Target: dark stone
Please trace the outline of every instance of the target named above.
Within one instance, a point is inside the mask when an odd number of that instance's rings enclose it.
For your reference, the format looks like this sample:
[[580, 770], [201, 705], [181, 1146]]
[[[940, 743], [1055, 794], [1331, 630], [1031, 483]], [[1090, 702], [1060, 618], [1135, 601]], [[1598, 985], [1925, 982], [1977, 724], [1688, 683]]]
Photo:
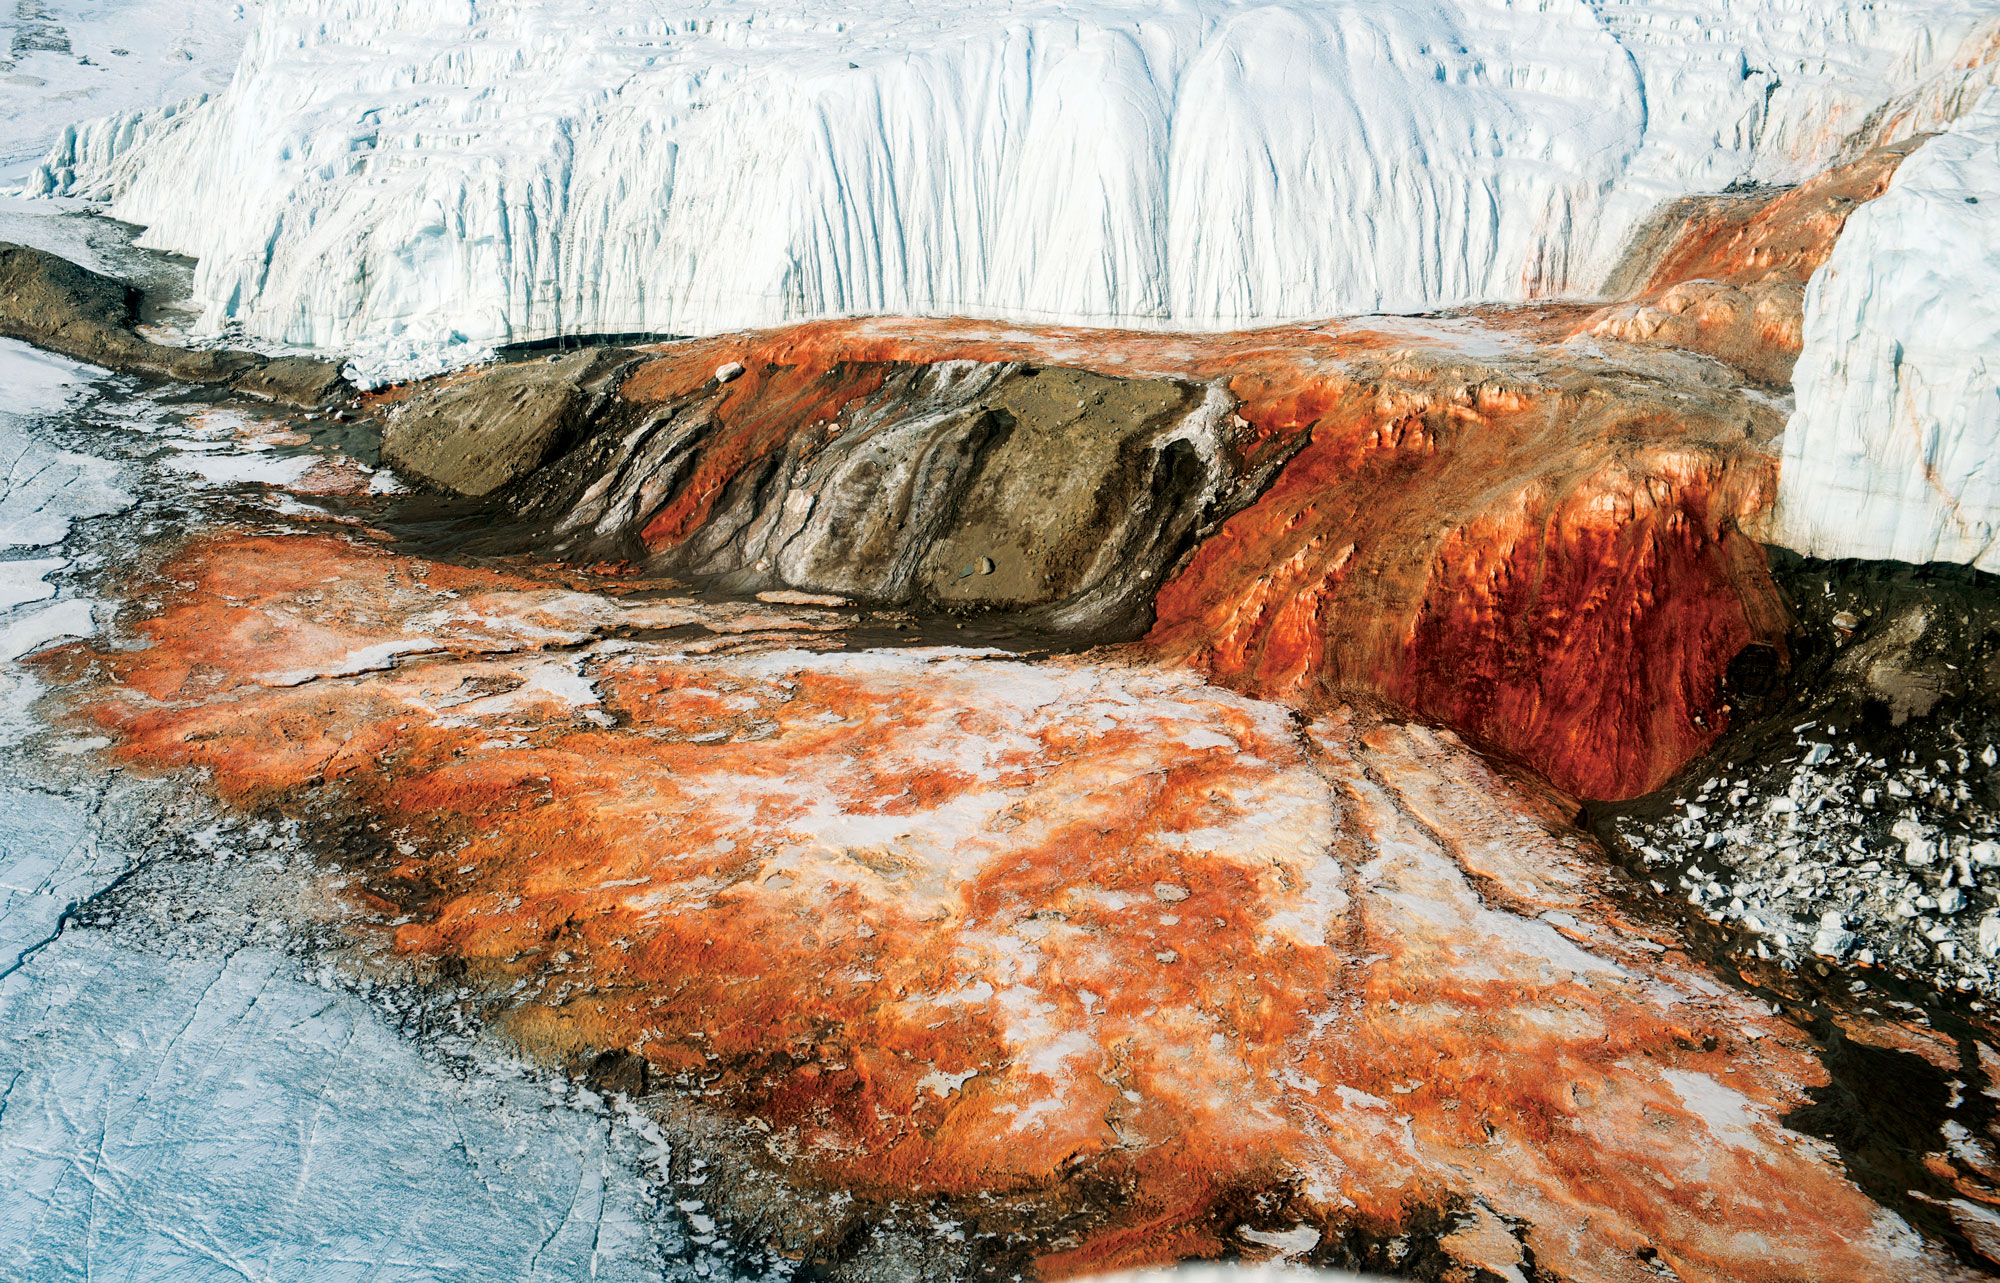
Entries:
[[341, 363], [308, 357], [297, 356], [272, 360], [239, 377], [233, 385], [238, 391], [264, 399], [302, 407], [316, 406], [334, 392], [342, 383]]
[[0, 241], [0, 334], [109, 369], [196, 383], [224, 383], [266, 363], [263, 358], [244, 352], [184, 349], [153, 343], [133, 332], [139, 296], [130, 286], [43, 251]]
[[615, 373], [627, 355], [620, 349], [593, 348], [560, 358], [492, 366], [462, 378], [448, 379], [415, 392], [392, 411], [383, 427], [382, 458], [397, 470], [429, 486], [476, 498], [495, 492], [533, 471], [587, 422], [593, 408], [616, 385]]

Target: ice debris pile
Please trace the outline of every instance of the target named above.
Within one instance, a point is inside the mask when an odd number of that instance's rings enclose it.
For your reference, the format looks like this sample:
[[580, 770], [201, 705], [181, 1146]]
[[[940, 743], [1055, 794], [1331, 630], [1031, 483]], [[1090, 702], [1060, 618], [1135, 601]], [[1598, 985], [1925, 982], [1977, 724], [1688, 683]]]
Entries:
[[1816, 556], [1958, 561], [2000, 572], [2000, 415], [2000, 88], [1944, 133], [1928, 142], [1899, 169], [1886, 193], [1856, 212], [1806, 296], [1803, 352], [1795, 373], [1798, 406], [1785, 435], [1775, 538], [1778, 542]]
[[1657, 889], [1746, 934], [1744, 943], [1762, 957], [1811, 966], [1846, 965], [1863, 978], [1881, 968], [1930, 984], [2000, 997], [2000, 698], [2000, 604], [1990, 586], [1962, 572], [1884, 571], [1861, 562], [1830, 571], [1822, 564], [1786, 583], [1806, 615], [1792, 685], [1802, 696], [1724, 740], [1716, 755], [1685, 777], [1667, 809], [1640, 807], [1615, 822], [1617, 835]]
[[210, 103], [109, 119], [71, 133], [37, 175], [38, 191], [106, 199], [118, 217], [149, 225], [148, 244], [197, 256], [207, 326], [390, 358], [571, 333], [697, 332], [826, 314], [941, 313], [1204, 328], [1595, 290], [1636, 224], [1664, 198], [1742, 180], [1793, 181], [1833, 156], [1850, 132], [1879, 125], [1878, 110], [1941, 75], [1992, 14], [1971, 0], [1893, 0], [1860, 8], [1811, 0], [1704, 1], [1670, 10], [1632, 0], [1273, 3], [1197, 0], [1167, 8], [1132, 1], [890, 4], [838, 0], [609, 0], [582, 10], [561, 0], [419, 5], [402, 0], [277, 0], [262, 17], [231, 88]]
[[1806, 961], [1817, 957], [1922, 975], [1949, 987], [2000, 994], [2000, 849], [1993, 811], [1977, 804], [1969, 782], [2000, 764], [2000, 749], [1987, 745], [1952, 758], [1924, 761], [1873, 756], [1850, 741], [1837, 744], [1801, 725], [1797, 764], [1788, 778], [1716, 775], [1675, 801], [1676, 815], [1651, 830], [1632, 823], [1622, 833], [1654, 870], [1654, 887], [1665, 894], [1680, 894], [1705, 914], [1754, 934], [1758, 955]]

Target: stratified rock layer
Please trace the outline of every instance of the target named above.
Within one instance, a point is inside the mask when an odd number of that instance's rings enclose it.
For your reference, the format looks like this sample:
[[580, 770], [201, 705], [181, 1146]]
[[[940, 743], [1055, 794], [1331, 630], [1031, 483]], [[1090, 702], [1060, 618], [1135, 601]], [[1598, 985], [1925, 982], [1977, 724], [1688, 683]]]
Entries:
[[[638, 556], [658, 570], [720, 576], [732, 589], [828, 592], [886, 605], [1003, 610], [1083, 639], [1129, 637], [1151, 626], [1150, 645], [1256, 695], [1310, 701], [1324, 688], [1381, 693], [1533, 764], [1564, 788], [1593, 797], [1644, 793], [1711, 741], [1729, 715], [1728, 665], [1748, 647], [1782, 661], [1783, 614], [1756, 546], [1742, 531], [1770, 502], [1776, 414], [1709, 361], [1627, 348], [1615, 360], [1548, 343], [1574, 321], [1562, 312], [1478, 322], [1386, 322], [1192, 338], [922, 321], [828, 323], [672, 345], [635, 371], [619, 392], [625, 408], [514, 499], [523, 512], [554, 524], [566, 556]], [[713, 375], [726, 362], [746, 371], [726, 384]]]
[[[575, 1067], [637, 1056], [652, 1087], [738, 1119], [785, 1181], [878, 1199], [939, 1197], [966, 1226], [1038, 1245], [1045, 1275], [1245, 1248], [1235, 1230], [1312, 1231], [1325, 1261], [1423, 1226], [1442, 1265], [1578, 1279], [1654, 1279], [1657, 1261], [1685, 1279], [1945, 1278], [1957, 1271], [1852, 1185], [1831, 1150], [1781, 1122], [1826, 1077], [1797, 1032], [1691, 965], [1668, 938], [1622, 916], [1551, 805], [1507, 782], [1448, 736], [1343, 708], [1311, 718], [1142, 663], [1016, 660], [950, 649], [813, 655], [796, 647], [827, 619], [668, 600], [637, 604], [412, 558], [343, 537], [218, 535], [197, 540], [163, 567], [126, 643], [49, 659], [130, 763], [205, 767], [225, 799], [304, 815], [370, 870], [357, 908], [391, 926], [397, 953], [485, 996], [485, 1012], [536, 1053]], [[708, 640], [643, 641], [632, 632], [695, 623]], [[724, 1189], [753, 1218], [768, 1181]]]

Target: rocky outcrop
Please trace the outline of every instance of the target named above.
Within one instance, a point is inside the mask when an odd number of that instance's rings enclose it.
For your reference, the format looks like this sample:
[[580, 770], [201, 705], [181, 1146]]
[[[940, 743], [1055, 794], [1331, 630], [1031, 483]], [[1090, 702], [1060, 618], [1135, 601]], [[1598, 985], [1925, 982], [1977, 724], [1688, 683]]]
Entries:
[[[1708, 744], [1728, 720], [1727, 666], [1748, 647], [1781, 659], [1784, 620], [1756, 546], [1741, 529], [1769, 503], [1775, 413], [1707, 361], [1659, 352], [1612, 361], [1547, 344], [1570, 320], [1521, 313], [1484, 322], [1383, 322], [1203, 338], [913, 321], [830, 323], [671, 345], [634, 371], [593, 436], [509, 496], [524, 513], [555, 528], [554, 548], [571, 559], [635, 558], [656, 573], [714, 577], [730, 589], [828, 593], [877, 605], [946, 611], [999, 610], [1073, 640], [1147, 637], [1148, 645], [1256, 694], [1310, 703], [1329, 690], [1384, 694], [1536, 766], [1563, 787], [1594, 797], [1643, 792]], [[745, 370], [726, 384], [714, 376], [725, 363]]]
[[616, 385], [619, 369], [630, 357], [618, 349], [592, 348], [566, 356], [486, 367], [406, 390], [388, 411], [381, 430], [383, 461], [433, 487], [471, 496], [484, 496], [529, 474], [583, 426]]
[[[737, 1238], [832, 1263], [877, 1220], [919, 1203], [963, 1232], [976, 1258], [1047, 1276], [1284, 1246], [1307, 1262], [1560, 1278], [1960, 1278], [1953, 1261], [1859, 1189], [1835, 1152], [1791, 1124], [1834, 1084], [1799, 1029], [1689, 961], [1671, 930], [1633, 918], [1546, 792], [1511, 783], [1450, 737], [1354, 706], [1306, 716], [1151, 665], [1114, 659], [1022, 661], [934, 648], [839, 653], [838, 620], [554, 588], [533, 578], [431, 562], [351, 536], [219, 533], [194, 540], [136, 585], [125, 635], [41, 661], [77, 679], [71, 704], [135, 765], [202, 767], [231, 804], [296, 819], [348, 867], [346, 899], [322, 897], [336, 924], [361, 932], [380, 977], [435, 986], [437, 1018], [501, 1028], [533, 1057], [614, 1083], [641, 1107], [702, 1120], [710, 1152], [730, 1155], [700, 1195]], [[786, 1214], [787, 1191], [833, 1192], [810, 1218]]]
[[339, 364], [301, 356], [275, 361], [247, 352], [182, 348], [151, 342], [135, 332], [140, 294], [127, 285], [47, 252], [0, 242], [0, 333], [106, 368], [199, 384], [231, 384], [250, 394], [299, 405], [315, 404], [340, 383]]
[[315, 406], [324, 401], [343, 385], [340, 362], [303, 356], [291, 356], [263, 361], [235, 379], [232, 386], [238, 391], [266, 400], [302, 407]]
[[1230, 398], [1189, 380], [1135, 378], [1017, 361], [877, 359], [828, 344], [815, 351], [751, 352], [746, 372], [725, 385], [714, 377], [709, 343], [651, 360], [623, 385], [626, 413], [528, 488], [523, 511], [555, 520], [558, 550], [569, 556], [641, 555], [655, 571], [712, 578], [737, 591], [800, 590], [879, 604], [945, 610], [1002, 609], [1071, 635], [1102, 636], [1144, 628], [1153, 592], [1229, 482], [1220, 454]]

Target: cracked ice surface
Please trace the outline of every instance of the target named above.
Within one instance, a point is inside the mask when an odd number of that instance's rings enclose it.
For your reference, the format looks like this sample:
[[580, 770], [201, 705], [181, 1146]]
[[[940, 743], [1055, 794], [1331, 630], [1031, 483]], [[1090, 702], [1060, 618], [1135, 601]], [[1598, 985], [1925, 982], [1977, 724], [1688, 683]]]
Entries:
[[495, 0], [477, 5], [378, 0], [276, 0], [261, 18], [229, 90], [194, 109], [106, 119], [64, 138], [30, 189], [109, 200], [117, 217], [149, 225], [146, 244], [194, 255], [205, 326], [359, 353], [375, 375], [555, 333], [704, 332], [823, 315], [915, 312], [1205, 328], [1594, 291], [1636, 224], [1662, 199], [1747, 178], [1789, 182], [1828, 159], [1873, 110], [1948, 63], [1991, 8], [1962, 0], [1892, 0], [1860, 7], [1815, 0], [1698, 1], [1670, 8], [1635, 0], [1236, 3], [1226, 0], [894, 4], [845, 0]]
[[[8, 394], [0, 415], [0, 661], [12, 660], [62, 636], [87, 635], [95, 630], [94, 605], [48, 583], [47, 578], [68, 566], [67, 558], [21, 558], [20, 551], [46, 548], [63, 542], [77, 520], [123, 511], [134, 499], [122, 485], [118, 466], [108, 461], [48, 447], [29, 433], [35, 417], [60, 410], [83, 398], [95, 371], [90, 367], [41, 353], [15, 341], [0, 339], [0, 387]], [[7, 665], [0, 668], [0, 746], [17, 741], [26, 726], [24, 711], [38, 686], [31, 679]]]
[[284, 956], [251, 948], [224, 959], [160, 959], [122, 948], [96, 932], [68, 932], [0, 984], [0, 1275], [43, 1280], [273, 1279], [336, 1280], [655, 1278], [631, 1136], [615, 1121], [565, 1107], [544, 1088], [482, 1072], [462, 1082], [426, 1062], [358, 999], [292, 980]]
[[358, 997], [295, 980], [295, 961], [271, 949], [146, 951], [117, 933], [64, 925], [69, 910], [121, 878], [131, 854], [103, 836], [87, 799], [0, 788], [0, 1277], [12, 1279], [177, 1280], [661, 1279], [672, 1246], [650, 1209], [644, 1171], [666, 1157], [657, 1132], [606, 1109], [594, 1094], [530, 1082], [505, 1060], [449, 1070], [431, 1062]]
[[0, 787], [0, 977], [11, 973], [35, 947], [54, 935], [63, 913], [74, 903], [112, 881], [122, 869], [122, 856], [108, 855], [90, 836], [85, 815], [76, 807], [42, 792]]
[[39, 352], [13, 340], [0, 339], [0, 388], [7, 389], [6, 405], [0, 409], [0, 552], [53, 545], [66, 537], [74, 520], [119, 511], [133, 500], [118, 482], [118, 466], [94, 457], [49, 448], [31, 436], [26, 427], [34, 416], [59, 410], [80, 397], [94, 371], [89, 367]]

